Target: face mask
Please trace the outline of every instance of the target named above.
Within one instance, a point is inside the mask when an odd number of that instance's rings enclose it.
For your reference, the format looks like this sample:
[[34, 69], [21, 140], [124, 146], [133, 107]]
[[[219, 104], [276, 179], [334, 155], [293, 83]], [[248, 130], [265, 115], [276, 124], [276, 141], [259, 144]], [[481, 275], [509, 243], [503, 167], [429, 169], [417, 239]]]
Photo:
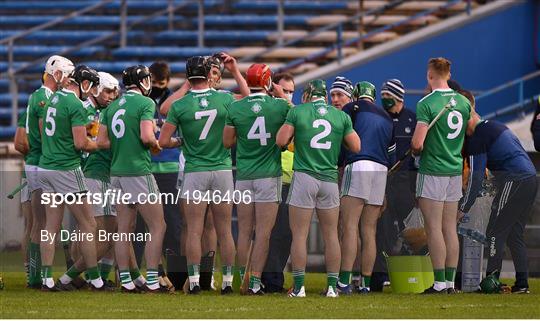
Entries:
[[381, 98], [382, 105], [385, 110], [388, 110], [395, 106], [395, 100], [392, 98]]
[[165, 87], [161, 88], [153, 86], [150, 93], [149, 97], [153, 99], [157, 99], [161, 97], [162, 97], [163, 93], [168, 89]]
[[290, 93], [286, 94], [286, 95], [288, 99], [288, 100], [292, 102], [293, 98], [293, 93]]

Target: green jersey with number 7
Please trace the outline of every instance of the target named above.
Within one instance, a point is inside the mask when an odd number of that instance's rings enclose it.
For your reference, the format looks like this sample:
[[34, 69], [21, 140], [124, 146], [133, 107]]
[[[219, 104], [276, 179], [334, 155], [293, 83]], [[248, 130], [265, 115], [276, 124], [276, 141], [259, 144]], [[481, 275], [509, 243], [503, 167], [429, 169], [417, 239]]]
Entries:
[[345, 113], [332, 106], [327, 105], [323, 98], [297, 106], [289, 111], [285, 124], [295, 127], [294, 136], [295, 153], [293, 164], [293, 170], [306, 173], [319, 180], [331, 182], [337, 182], [338, 175], [337, 164], [340, 151], [344, 137], [354, 131], [352, 127], [352, 122], [349, 116]]
[[237, 151], [236, 155], [237, 163], [237, 179], [242, 180], [247, 180], [282, 176], [281, 159], [281, 150], [276, 144], [276, 134], [285, 121], [290, 105], [286, 100], [272, 97], [264, 93], [255, 93], [231, 104], [226, 123], [227, 126], [235, 127], [237, 139]]
[[110, 150], [112, 157], [110, 171], [110, 176], [140, 176], [151, 174], [151, 155], [148, 147], [144, 145], [141, 139], [140, 123], [144, 120], [154, 121], [155, 103], [151, 98], [144, 96], [138, 92], [130, 90], [118, 99], [112, 102], [102, 115], [100, 122], [107, 127], [108, 136], [110, 141]]
[[83, 102], [79, 99], [73, 91], [64, 89], [55, 93], [51, 98], [50, 103], [47, 107], [44, 113], [43, 125], [41, 137], [42, 143], [42, 154], [39, 163], [39, 167], [52, 170], [71, 170], [80, 167], [81, 152], [75, 149], [72, 127], [85, 126], [87, 121], [86, 111], [83, 106]]
[[449, 105], [448, 110], [444, 112], [437, 122], [428, 132], [423, 145], [420, 162], [419, 173], [436, 176], [458, 176], [462, 174], [463, 167], [462, 150], [468, 120], [470, 119], [471, 107], [468, 99], [451, 89], [437, 89], [423, 98], [418, 102], [416, 111], [417, 121], [429, 125], [431, 122], [448, 103]]
[[166, 121], [171, 124], [176, 126], [182, 134], [184, 142], [182, 149], [186, 161], [184, 173], [205, 171], [228, 170], [232, 169], [232, 164], [230, 151], [223, 146], [222, 137], [229, 106], [235, 100], [230, 94], [217, 91], [213, 89], [204, 89], [200, 90], [192, 90], [182, 98], [173, 103], [168, 113]]

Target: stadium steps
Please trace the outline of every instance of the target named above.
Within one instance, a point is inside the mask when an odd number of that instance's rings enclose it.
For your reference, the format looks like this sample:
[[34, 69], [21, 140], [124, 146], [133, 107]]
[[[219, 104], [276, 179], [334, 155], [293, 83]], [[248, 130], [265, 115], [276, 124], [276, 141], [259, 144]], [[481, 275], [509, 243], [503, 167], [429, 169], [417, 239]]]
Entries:
[[[306, 38], [306, 42], [314, 42], [333, 43], [337, 41], [337, 33], [333, 31], [327, 31], [318, 34], [307, 39]], [[383, 42], [397, 38], [399, 36], [398, 33], [389, 31], [391, 32], [382, 32], [368, 38], [363, 41], [365, 42], [374, 43], [378, 43]], [[306, 36], [310, 32], [299, 30], [288, 30], [283, 32], [283, 39], [286, 41], [293, 40], [297, 38]], [[358, 32], [352, 31], [346, 31], [342, 33], [342, 40], [349, 40], [358, 37]], [[279, 37], [279, 33], [273, 33], [268, 36], [269, 40], [277, 41]]]

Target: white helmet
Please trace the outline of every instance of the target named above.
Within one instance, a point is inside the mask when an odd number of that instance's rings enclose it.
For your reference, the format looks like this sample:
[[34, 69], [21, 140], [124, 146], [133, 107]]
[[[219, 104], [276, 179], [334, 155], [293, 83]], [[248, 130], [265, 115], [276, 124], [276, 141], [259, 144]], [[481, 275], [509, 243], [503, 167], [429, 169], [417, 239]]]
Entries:
[[71, 60], [61, 56], [53, 55], [47, 60], [45, 68], [45, 73], [52, 75], [54, 79], [54, 73], [58, 70], [62, 72], [62, 78], [59, 80], [55, 78], [55, 81], [60, 82], [66, 77], [68, 77], [73, 71], [75, 67]]
[[103, 89], [119, 89], [119, 81], [110, 74], [105, 72], [98, 72], [99, 76], [99, 84], [97, 88], [97, 95], [99, 96]]

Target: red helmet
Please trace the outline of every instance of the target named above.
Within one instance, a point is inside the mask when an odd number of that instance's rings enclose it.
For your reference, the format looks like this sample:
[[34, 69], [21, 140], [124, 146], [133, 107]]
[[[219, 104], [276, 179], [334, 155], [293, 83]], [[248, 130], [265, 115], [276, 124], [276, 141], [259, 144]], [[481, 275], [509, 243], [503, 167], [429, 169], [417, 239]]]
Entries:
[[246, 75], [246, 79], [248, 86], [252, 89], [264, 89], [268, 91], [270, 90], [272, 82], [272, 73], [269, 67], [265, 64], [255, 63], [248, 68]]

